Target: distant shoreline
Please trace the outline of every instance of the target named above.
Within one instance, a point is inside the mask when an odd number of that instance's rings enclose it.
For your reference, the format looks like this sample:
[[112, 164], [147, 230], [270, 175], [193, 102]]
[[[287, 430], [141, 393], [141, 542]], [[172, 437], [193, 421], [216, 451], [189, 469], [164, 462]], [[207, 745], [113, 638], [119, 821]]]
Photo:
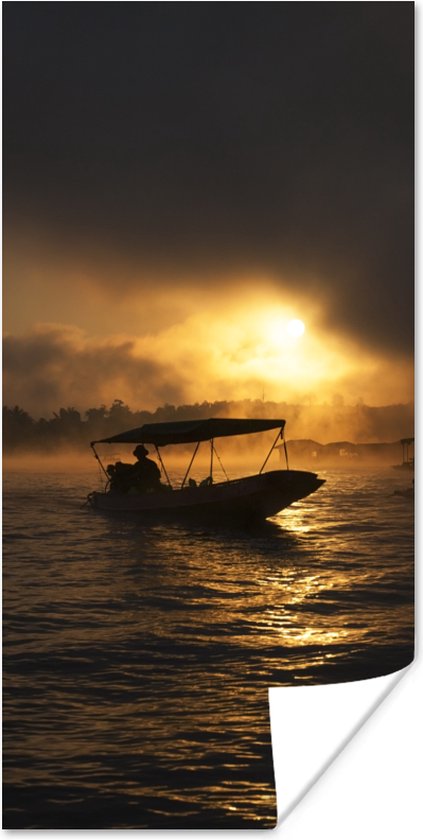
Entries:
[[[287, 440], [287, 448], [290, 465], [294, 466], [300, 462], [305, 463], [311, 468], [312, 463], [318, 466], [333, 466], [356, 467], [374, 464], [383, 464], [389, 466], [403, 468], [405, 473], [413, 467], [403, 466], [403, 453], [401, 441], [377, 443], [353, 443], [349, 441], [341, 441], [322, 444], [313, 440], [297, 440]], [[281, 457], [284, 457], [282, 451], [281, 447]], [[411, 454], [414, 455], [414, 448]]]
[[[145, 410], [133, 410], [121, 400], [115, 399], [112, 405], [89, 408], [81, 411], [73, 407], [61, 408], [50, 417], [35, 419], [24, 409], [18, 406], [3, 408], [3, 445], [5, 454], [23, 454], [27, 452], [50, 453], [55, 454], [59, 450], [85, 451], [90, 440], [98, 440], [149, 423], [207, 419], [213, 417], [264, 419], [282, 418], [286, 421], [285, 436], [292, 439], [290, 445], [296, 455], [311, 457], [317, 461], [335, 459], [394, 458], [394, 464], [402, 460], [400, 439], [413, 434], [414, 422], [414, 403], [379, 406], [369, 406], [360, 402], [355, 405], [348, 405], [339, 400], [329, 404], [295, 404], [257, 400], [219, 401], [176, 406], [168, 404], [159, 407], [153, 412]], [[315, 437], [325, 442], [316, 442]]]
[[[357, 469], [375, 466], [396, 468], [398, 475], [407, 475], [412, 473], [412, 466], [401, 469], [403, 452], [401, 440], [381, 443], [362, 443], [356, 444], [349, 441], [340, 441], [323, 444], [311, 439], [288, 439], [286, 443], [287, 447], [289, 467], [293, 469], [300, 468], [315, 469], [334, 468]], [[43, 464], [48, 465], [49, 469], [67, 470], [80, 469], [92, 471], [95, 465], [87, 443], [71, 445], [59, 442], [56, 448], [49, 448], [44, 451], [38, 447], [26, 448], [5, 449], [3, 463], [5, 469], [32, 470], [42, 468]], [[285, 459], [284, 446], [274, 448], [279, 451], [281, 469], [285, 468]], [[246, 447], [244, 454], [240, 452], [234, 453], [239, 466], [240, 460], [246, 463], [246, 456], [249, 451]], [[132, 461], [131, 447], [125, 449], [124, 460]], [[181, 452], [179, 458], [186, 458], [186, 452]], [[113, 460], [114, 450], [110, 450], [110, 460]], [[177, 453], [173, 452], [170, 458], [177, 457]], [[410, 450], [410, 455], [414, 456], [414, 450]], [[252, 458], [254, 453], [250, 450]], [[108, 460], [106, 454], [104, 460]]]

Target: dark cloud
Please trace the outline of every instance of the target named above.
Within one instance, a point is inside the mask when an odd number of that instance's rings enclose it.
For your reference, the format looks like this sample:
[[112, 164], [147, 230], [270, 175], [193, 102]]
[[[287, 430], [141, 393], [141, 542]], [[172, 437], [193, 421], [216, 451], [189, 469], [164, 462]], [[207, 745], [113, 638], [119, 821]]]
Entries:
[[100, 246], [142, 266], [203, 278], [247, 269], [270, 272], [291, 290], [301, 281], [303, 291], [329, 298], [328, 315], [366, 340], [394, 348], [412, 347], [413, 260], [413, 3], [46, 3], [4, 4], [5, 58], [5, 218], [12, 229], [38, 229], [42, 238], [65, 241], [68, 255]]
[[4, 370], [4, 396], [6, 404], [23, 406], [36, 416], [57, 410], [70, 405], [80, 410], [85, 410], [89, 407], [110, 403], [115, 399], [122, 399], [134, 407], [153, 406], [181, 398], [185, 377], [180, 373], [176, 378], [169, 362], [165, 365], [134, 353], [134, 341], [110, 342], [89, 340], [79, 331], [51, 325], [22, 337], [5, 337], [3, 350]]

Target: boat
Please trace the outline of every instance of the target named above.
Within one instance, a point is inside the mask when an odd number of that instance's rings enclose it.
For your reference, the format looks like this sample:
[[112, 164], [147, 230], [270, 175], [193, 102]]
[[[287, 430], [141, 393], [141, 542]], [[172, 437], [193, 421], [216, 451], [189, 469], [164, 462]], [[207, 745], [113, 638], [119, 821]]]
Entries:
[[414, 481], [413, 479], [411, 486], [404, 487], [394, 490], [394, 495], [396, 496], [400, 496], [406, 498], [414, 499]]
[[394, 496], [400, 496], [404, 498], [414, 499], [414, 487], [406, 487], [408, 488], [398, 489], [394, 491]]
[[[247, 522], [262, 520], [275, 515], [293, 503], [308, 496], [325, 483], [313, 472], [290, 470], [284, 432], [285, 420], [208, 418], [204, 420], [166, 422], [149, 424], [92, 442], [91, 448], [107, 480], [103, 492], [93, 491], [88, 496], [88, 504], [96, 510], [111, 513], [125, 513], [134, 514], [145, 522], [165, 518], [200, 520], [213, 519], [218, 521]], [[166, 483], [154, 490], [139, 492], [132, 490], [121, 492], [113, 488], [110, 476], [111, 467], [105, 469], [96, 448], [100, 444], [120, 444], [153, 445]], [[258, 473], [229, 480], [216, 449], [216, 439], [276, 430], [277, 435]], [[162, 447], [194, 443], [195, 447], [182, 482], [177, 486], [170, 481], [162, 456]], [[188, 476], [202, 442], [208, 442], [210, 449], [210, 467], [208, 477], [199, 484]], [[272, 452], [282, 439], [286, 456], [286, 469], [264, 471]], [[227, 479], [215, 481], [213, 471], [216, 457]]]
[[410, 454], [410, 449], [413, 453], [414, 447], [414, 438], [405, 438], [400, 441], [402, 448], [402, 452], [403, 458], [401, 464], [392, 465], [394, 469], [409, 470], [414, 470], [414, 456]]

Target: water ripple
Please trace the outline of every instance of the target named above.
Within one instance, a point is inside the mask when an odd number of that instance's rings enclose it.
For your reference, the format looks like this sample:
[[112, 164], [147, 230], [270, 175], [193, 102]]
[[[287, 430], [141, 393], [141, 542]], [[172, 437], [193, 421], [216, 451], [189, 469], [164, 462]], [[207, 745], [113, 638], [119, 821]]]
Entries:
[[90, 488], [90, 476], [11, 474], [5, 477], [4, 546], [4, 618], [5, 826], [12, 828], [264, 828], [275, 824], [275, 800], [267, 699], [269, 686], [336, 682], [387, 674], [407, 664], [413, 656], [413, 512], [411, 503], [393, 494], [405, 479], [388, 471], [377, 473], [326, 473], [327, 484], [319, 492], [251, 531], [155, 524], [152, 528], [95, 514], [80, 504]]

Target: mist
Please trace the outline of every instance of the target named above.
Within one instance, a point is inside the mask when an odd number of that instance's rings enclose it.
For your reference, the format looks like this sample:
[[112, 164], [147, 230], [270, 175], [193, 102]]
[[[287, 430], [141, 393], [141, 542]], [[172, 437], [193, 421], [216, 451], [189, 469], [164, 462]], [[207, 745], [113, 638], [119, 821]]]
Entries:
[[[373, 407], [364, 404], [348, 405], [338, 396], [331, 403], [307, 405], [246, 400], [195, 403], [176, 406], [168, 403], [153, 410], [133, 410], [120, 400], [115, 400], [109, 408], [105, 406], [87, 408], [83, 414], [73, 408], [61, 409], [50, 418], [42, 417], [36, 420], [22, 408], [3, 408], [3, 439], [6, 456], [16, 457], [16, 465], [31, 455], [37, 455], [39, 467], [60, 458], [82, 465], [91, 458], [88, 444], [149, 423], [207, 419], [211, 417], [221, 417], [286, 420], [285, 438], [288, 442], [303, 441], [302, 448], [295, 447], [296, 456], [311, 451], [309, 442], [316, 442], [316, 448], [337, 442], [339, 451], [345, 448], [345, 442], [378, 446], [398, 442], [401, 438], [413, 436], [413, 403]], [[250, 462], [251, 458], [258, 462], [263, 459], [272, 442], [270, 433], [220, 440], [216, 443], [218, 454], [232, 459]], [[117, 460], [131, 460], [133, 447], [99, 444], [101, 457], [110, 462]], [[192, 452], [192, 446], [164, 447], [165, 454], [179, 463], [186, 463]], [[203, 444], [200, 448], [200, 459], [210, 460], [209, 448]]]
[[[260, 398], [306, 405], [340, 400], [350, 404], [382, 405], [409, 402], [413, 396], [413, 367], [411, 357], [392, 353], [378, 354], [364, 345], [355, 343], [326, 326], [324, 317], [314, 308], [292, 302], [282, 306], [274, 297], [260, 299], [257, 295], [237, 303], [230, 298], [223, 309], [216, 298], [207, 308], [178, 319], [171, 325], [140, 334], [117, 333], [106, 336], [94, 336], [75, 326], [59, 324], [39, 324], [19, 335], [6, 335], [4, 341], [4, 399], [7, 405], [18, 405], [38, 417], [55, 411], [61, 406], [71, 405], [81, 412], [89, 405], [107, 404], [116, 399], [154, 411], [158, 405], [166, 403], [180, 404], [224, 400], [228, 401]], [[306, 335], [294, 345], [282, 345], [275, 333], [275, 324], [281, 323], [281, 337], [284, 319], [302, 315], [307, 327]]]

